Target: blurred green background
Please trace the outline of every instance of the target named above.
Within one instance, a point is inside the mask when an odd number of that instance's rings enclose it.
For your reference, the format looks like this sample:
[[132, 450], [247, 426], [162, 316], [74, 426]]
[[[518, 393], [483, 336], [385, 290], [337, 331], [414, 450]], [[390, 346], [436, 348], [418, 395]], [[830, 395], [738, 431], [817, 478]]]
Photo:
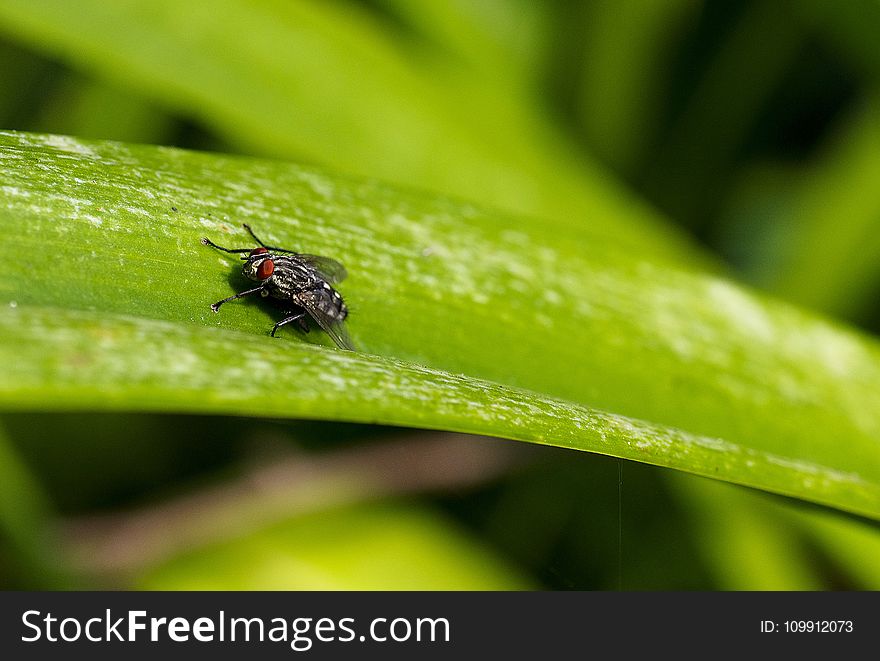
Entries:
[[[325, 3], [228, 0], [215, 3], [122, 0], [114, 3], [0, 0], [0, 127], [285, 158], [463, 197], [478, 203], [546, 217], [549, 225], [578, 223], [568, 214], [591, 196], [579, 173], [588, 173], [658, 227], [676, 226], [746, 283], [878, 334], [880, 325], [880, 4], [873, 0], [708, 1], [340, 0]], [[6, 413], [0, 420], [1, 587], [575, 589], [880, 589], [880, 534], [873, 524], [751, 491], [605, 457], [497, 440], [367, 426], [163, 415]]]

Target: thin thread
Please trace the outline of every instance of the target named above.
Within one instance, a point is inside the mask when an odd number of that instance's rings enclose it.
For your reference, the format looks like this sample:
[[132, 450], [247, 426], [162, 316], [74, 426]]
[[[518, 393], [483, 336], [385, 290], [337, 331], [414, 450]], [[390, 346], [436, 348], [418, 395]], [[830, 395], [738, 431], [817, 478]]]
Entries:
[[622, 591], [622, 495], [623, 473], [623, 460], [618, 459], [618, 582], [618, 591]]

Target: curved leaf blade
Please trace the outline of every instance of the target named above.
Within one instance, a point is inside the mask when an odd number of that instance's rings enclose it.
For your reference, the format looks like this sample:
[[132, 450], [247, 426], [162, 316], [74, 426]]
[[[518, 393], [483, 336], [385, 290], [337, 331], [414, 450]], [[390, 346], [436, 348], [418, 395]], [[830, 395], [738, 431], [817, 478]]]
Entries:
[[231, 331], [136, 318], [24, 306], [17, 306], [0, 313], [0, 337], [5, 339], [0, 357], [9, 368], [0, 377], [0, 402], [5, 409], [129, 409], [323, 419], [432, 428], [494, 436], [596, 452], [737, 482], [880, 518], [880, 485], [864, 472], [837, 470], [831, 467], [609, 413], [487, 381], [382, 357], [341, 351]]
[[[0, 264], [0, 294], [6, 302], [2, 334], [6, 363], [18, 366], [0, 377], [2, 406], [150, 408], [375, 421], [483, 433], [587, 449], [717, 477], [877, 517], [880, 479], [880, 351], [873, 341], [714, 277], [672, 269], [599, 242], [579, 243], [524, 218], [511, 231], [507, 216], [370, 182], [337, 178], [288, 164], [46, 136], [4, 134], [0, 136], [0, 215], [8, 258]], [[246, 219], [271, 243], [340, 259], [352, 275], [339, 287], [351, 305], [350, 330], [357, 345], [373, 356], [318, 353], [291, 333], [273, 342], [265, 336], [273, 320], [267, 309], [245, 303], [226, 305], [216, 317], [207, 306], [240, 286], [235, 261], [198, 243], [202, 234], [227, 244], [251, 245], [238, 224]], [[516, 388], [518, 407], [504, 416], [506, 386]], [[301, 368], [316, 390], [296, 387], [296, 370]], [[547, 407], [539, 422], [529, 407], [536, 401]], [[275, 361], [290, 371], [280, 382], [273, 372]], [[144, 354], [164, 371], [136, 365]], [[189, 396], [182, 396], [183, 378], [195, 378]], [[266, 374], [248, 370], [248, 360], [258, 360]]]

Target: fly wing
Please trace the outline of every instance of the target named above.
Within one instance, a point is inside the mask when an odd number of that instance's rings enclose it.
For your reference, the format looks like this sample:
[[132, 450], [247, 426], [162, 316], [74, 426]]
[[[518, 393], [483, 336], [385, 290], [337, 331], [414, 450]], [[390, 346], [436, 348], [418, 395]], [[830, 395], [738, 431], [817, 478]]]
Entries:
[[344, 323], [347, 311], [341, 298], [337, 292], [329, 286], [303, 292], [297, 297], [300, 304], [318, 324], [334, 341], [340, 348], [352, 351], [356, 350]]
[[314, 270], [325, 280], [331, 284], [336, 284], [344, 280], [347, 276], [347, 272], [344, 266], [339, 262], [331, 258], [327, 257], [310, 254], [303, 254], [297, 253], [295, 257]]
[[340, 348], [351, 351], [357, 351], [349, 335], [346, 327], [343, 321], [335, 321], [329, 322], [319, 316], [312, 315], [313, 317], [321, 327], [334, 341]]

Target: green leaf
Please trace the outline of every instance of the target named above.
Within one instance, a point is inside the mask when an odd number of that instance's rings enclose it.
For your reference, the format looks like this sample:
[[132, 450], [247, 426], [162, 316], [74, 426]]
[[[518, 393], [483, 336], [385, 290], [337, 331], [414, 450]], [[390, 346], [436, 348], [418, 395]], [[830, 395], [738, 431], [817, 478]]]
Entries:
[[[170, 117], [160, 112], [154, 107], [113, 87], [76, 76], [68, 76], [55, 92], [44, 111], [35, 122], [38, 131], [53, 133], [66, 132], [84, 138], [121, 139], [128, 141], [160, 144], [168, 138], [174, 127]], [[58, 127], [66, 127], [66, 131]]]
[[877, 31], [880, 26], [880, 5], [874, 0], [851, 0], [845, 3], [831, 2], [827, 0], [797, 0], [792, 7], [809, 28], [827, 44], [834, 48], [835, 55], [845, 57], [855, 70], [876, 80], [877, 75], [880, 70], [880, 50], [876, 37]]
[[[646, 153], [656, 141], [662, 114], [657, 109], [665, 106], [674, 48], [678, 45], [677, 39], [692, 23], [700, 5], [692, 0], [669, 0], [659, 3], [652, 0], [638, 0], [625, 3], [589, 3], [585, 5], [586, 16], [581, 19], [583, 35], [580, 39], [583, 49], [578, 100], [579, 119], [592, 150], [621, 171], [633, 174], [645, 159]], [[626, 48], [619, 47], [623, 40], [628, 44]]]
[[733, 488], [723, 483], [684, 477], [670, 482], [679, 498], [682, 507], [695, 524], [694, 529], [700, 532], [694, 536], [694, 542], [701, 550], [707, 565], [713, 569], [719, 590], [820, 590], [825, 588], [814, 559], [800, 539], [799, 532], [783, 509], [747, 490]]
[[9, 442], [4, 429], [0, 426], [0, 530], [15, 546], [27, 552], [35, 552], [38, 546], [33, 523], [45, 521], [48, 517], [49, 508], [46, 499], [39, 486]]
[[[0, 361], [0, 406], [9, 409], [106, 409], [187, 411], [376, 422], [474, 432], [604, 453], [745, 484], [880, 518], [880, 350], [874, 341], [717, 278], [657, 265], [597, 240], [584, 245], [524, 218], [515, 223], [498, 213], [365, 181], [338, 178], [293, 165], [165, 149], [0, 133], [0, 214], [8, 257], [0, 265]], [[329, 350], [326, 336], [285, 331], [275, 340], [266, 336], [277, 314], [258, 303], [234, 302], [212, 315], [209, 304], [243, 287], [236, 259], [200, 244], [201, 235], [232, 246], [252, 244], [238, 224], [245, 219], [270, 243], [338, 258], [352, 275], [339, 287], [351, 306], [350, 331], [362, 354]]]
[[17, 566], [20, 580], [23, 576], [27, 584], [47, 589], [58, 589], [69, 586], [64, 570], [53, 561], [52, 554], [58, 540], [50, 526], [51, 508], [48, 498], [7, 437], [5, 430], [0, 425], [0, 549], [8, 545], [10, 557]]
[[181, 555], [147, 571], [135, 581], [137, 589], [184, 590], [276, 590], [280, 589], [339, 590], [512, 590], [533, 588], [532, 582], [439, 515], [426, 510], [391, 504], [368, 504], [307, 514], [263, 529], [238, 539], [213, 544]]
[[839, 564], [850, 580], [850, 584], [866, 590], [880, 590], [880, 532], [875, 525], [868, 522], [837, 516], [827, 512], [807, 511], [791, 511], [792, 518], [799, 519], [805, 532], [814, 544]]
[[542, 73], [549, 45], [553, 6], [533, 3], [528, 0], [484, 0], [476, 4], [465, 0], [423, 0], [415, 3], [408, 0], [378, 0], [378, 5], [394, 15], [394, 19], [405, 22], [408, 28], [423, 37], [425, 50], [439, 50], [434, 56], [452, 58], [453, 62], [478, 70], [485, 76], [512, 86], [537, 85], [536, 78]]
[[[682, 475], [670, 482], [674, 491], [683, 496], [680, 501], [684, 510], [690, 510], [702, 527], [694, 541], [704, 549], [709, 563], [715, 568], [721, 589], [785, 590], [858, 589], [877, 590], [880, 586], [880, 529], [871, 522], [781, 499], [771, 498], [757, 491], [735, 488], [725, 484]], [[817, 563], [817, 551], [825, 556]]]
[[705, 222], [724, 192], [726, 179], [746, 141], [758, 122], [761, 111], [801, 53], [805, 36], [800, 26], [792, 21], [787, 5], [771, 2], [746, 3], [706, 64], [701, 79], [673, 124], [652, 149], [646, 185], [656, 200], [677, 219], [693, 224]]
[[763, 285], [792, 301], [842, 317], [857, 319], [869, 314], [880, 290], [880, 198], [875, 185], [880, 175], [880, 95], [875, 94], [862, 103], [845, 121], [813, 165], [802, 177], [791, 201], [777, 212], [777, 221], [791, 230], [772, 263], [776, 272], [765, 276]]
[[600, 236], [651, 254], [709, 262], [708, 258], [656, 213], [574, 150], [548, 123], [536, 106], [495, 81], [495, 75], [479, 75], [412, 52], [368, 12], [353, 3], [296, 2], [291, 0], [218, 0], [209, 4], [176, 0], [81, 0], [75, 4], [59, 0], [8, 0], [0, 4], [0, 29], [94, 74], [201, 121], [247, 151], [320, 163], [340, 172], [359, 173], [455, 195], [500, 208], [538, 216], [558, 231]]

